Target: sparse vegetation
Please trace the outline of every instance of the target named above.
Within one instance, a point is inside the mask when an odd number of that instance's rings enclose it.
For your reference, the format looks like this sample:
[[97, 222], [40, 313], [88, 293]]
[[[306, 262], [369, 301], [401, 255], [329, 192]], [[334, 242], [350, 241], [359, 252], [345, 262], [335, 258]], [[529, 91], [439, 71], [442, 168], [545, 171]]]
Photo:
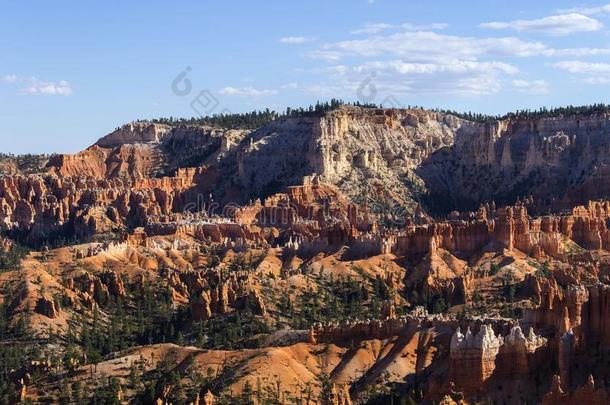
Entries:
[[[304, 108], [288, 108], [284, 111], [280, 112], [268, 109], [261, 111], [255, 110], [255, 111], [240, 113], [223, 113], [210, 116], [201, 117], [181, 118], [170, 117], [153, 119], [151, 122], [176, 126], [212, 126], [229, 129], [254, 129], [259, 128], [272, 122], [279, 119], [302, 117], [317, 116], [347, 103], [338, 99], [331, 99], [330, 101], [324, 102], [318, 102], [314, 105]], [[375, 108], [378, 106], [371, 104], [364, 104], [357, 102], [351, 105], [363, 107]]]
[[23, 154], [17, 155], [4, 153], [0, 153], [0, 174], [9, 174], [14, 173], [29, 174], [38, 173], [43, 171], [48, 161], [52, 156], [47, 154]]
[[0, 272], [15, 270], [19, 268], [21, 261], [28, 253], [28, 249], [24, 247], [17, 243], [11, 243], [11, 244], [7, 251], [0, 248]]
[[436, 111], [462, 118], [470, 121], [483, 123], [496, 120], [513, 118], [516, 119], [534, 119], [563, 116], [587, 116], [593, 114], [610, 112], [610, 105], [602, 103], [580, 106], [554, 107], [550, 108], [546, 107], [542, 107], [536, 110], [519, 110], [502, 115], [491, 115], [469, 112], [458, 112], [450, 110], [438, 109]]

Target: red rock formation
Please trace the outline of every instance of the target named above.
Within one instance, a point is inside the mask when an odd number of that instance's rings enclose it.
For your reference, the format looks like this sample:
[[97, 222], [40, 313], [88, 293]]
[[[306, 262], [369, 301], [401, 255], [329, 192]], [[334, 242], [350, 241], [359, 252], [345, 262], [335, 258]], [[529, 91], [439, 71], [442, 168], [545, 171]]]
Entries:
[[496, 378], [503, 379], [514, 379], [520, 377], [526, 377], [534, 371], [537, 367], [536, 360], [533, 355], [536, 351], [547, 343], [546, 339], [536, 335], [533, 330], [533, 328], [529, 328], [527, 336], [524, 335], [520, 327], [516, 326], [511, 329], [510, 333], [506, 336], [498, 354], [496, 362]]
[[200, 321], [209, 319], [212, 315], [211, 304], [211, 300], [210, 295], [205, 291], [203, 291], [197, 296], [192, 297], [190, 305], [192, 315], [194, 321]]
[[472, 395], [483, 391], [485, 381], [491, 376], [495, 369], [496, 365], [495, 363], [498, 352], [503, 342], [501, 337], [496, 336], [491, 326], [486, 325], [482, 325], [480, 331], [474, 336], [468, 328], [465, 334], [462, 334], [459, 328], [452, 337], [449, 364], [449, 380], [455, 383], [459, 390], [469, 395]]
[[589, 300], [589, 292], [583, 286], [571, 286], [566, 290], [562, 289], [553, 278], [539, 279], [541, 278], [532, 278], [534, 285], [534, 291], [538, 305], [536, 309], [526, 309], [524, 316], [524, 323], [544, 327], [552, 326], [559, 333], [564, 333], [571, 328], [578, 327], [581, 323], [583, 305]]
[[[195, 320], [206, 320], [217, 314], [223, 314], [235, 309], [243, 309], [246, 305], [256, 315], [266, 315], [266, 308], [263, 298], [258, 292], [259, 284], [250, 272], [233, 272], [227, 276], [223, 276], [217, 270], [213, 269], [204, 273], [196, 272], [181, 272], [177, 274], [180, 281], [169, 282], [173, 289], [186, 296], [189, 301], [192, 314]], [[219, 283], [214, 289], [209, 286], [212, 281]], [[178, 283], [184, 287], [178, 287]]]
[[196, 184], [197, 180], [205, 168], [179, 170], [177, 177], [154, 180], [141, 180], [134, 185], [119, 179], [112, 179], [80, 177], [66, 177], [53, 175], [13, 176], [0, 178], [0, 226], [4, 229], [16, 228], [23, 232], [29, 232], [35, 236], [48, 234], [71, 224], [77, 236], [86, 236], [110, 230], [126, 223], [143, 225], [152, 219], [180, 210], [185, 207], [185, 194]]
[[125, 297], [126, 293], [125, 288], [123, 281], [119, 275], [115, 271], [106, 271], [100, 274], [99, 277], [102, 283], [106, 285], [110, 295], [114, 297]]
[[561, 405], [584, 404], [601, 405], [610, 403], [610, 391], [603, 388], [596, 388], [594, 380], [592, 376], [589, 377], [586, 385], [570, 392], [565, 392], [561, 387], [561, 379], [555, 374], [550, 392], [544, 396], [542, 403], [544, 405]]
[[332, 405], [352, 405], [352, 403], [349, 392], [349, 388], [347, 384], [343, 384], [338, 388], [334, 383], [331, 388], [331, 401]]
[[56, 318], [59, 316], [60, 310], [59, 304], [56, 300], [52, 298], [48, 298], [48, 297], [44, 295], [39, 298], [36, 302], [35, 310], [36, 312], [49, 318]]

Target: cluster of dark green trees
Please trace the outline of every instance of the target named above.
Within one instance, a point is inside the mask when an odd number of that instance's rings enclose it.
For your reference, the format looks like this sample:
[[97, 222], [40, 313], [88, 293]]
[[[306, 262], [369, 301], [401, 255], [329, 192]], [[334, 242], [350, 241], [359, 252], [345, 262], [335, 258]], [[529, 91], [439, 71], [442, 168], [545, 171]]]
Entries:
[[[349, 102], [334, 98], [329, 101], [323, 102], [318, 101], [315, 105], [311, 105], [305, 108], [288, 108], [283, 111], [266, 110], [232, 114], [233, 113], [222, 113], [209, 116], [185, 118], [165, 117], [155, 119], [151, 121], [143, 120], [139, 122], [149, 122], [166, 124], [174, 126], [207, 125], [230, 129], [253, 129], [258, 128], [278, 119], [297, 117], [317, 116], [343, 105], [352, 105], [367, 108], [383, 108], [383, 105], [378, 105], [373, 103]], [[603, 113], [610, 112], [610, 106], [602, 103], [592, 104], [593, 105], [560, 107], [552, 108], [542, 107], [538, 109], [519, 110], [502, 115], [493, 115], [468, 112], [461, 112], [445, 109], [431, 109], [434, 111], [452, 115], [471, 121], [481, 123], [510, 118], [538, 118], [562, 116], [585, 116], [596, 113]], [[408, 105], [407, 109], [423, 109], [423, 107]]]
[[[287, 394], [269, 382], [246, 387], [239, 397], [225, 391], [226, 382], [231, 380], [231, 367], [224, 367], [221, 375], [201, 375], [189, 370], [177, 371], [161, 362], [155, 370], [147, 372], [142, 363], [132, 363], [128, 382], [122, 385], [118, 379], [102, 377], [87, 383], [76, 382], [72, 384], [64, 383], [74, 366], [85, 361], [93, 367], [99, 362], [133, 346], [161, 343], [191, 344], [202, 348], [235, 349], [257, 345], [252, 337], [270, 333], [272, 328], [253, 313], [253, 303], [246, 299], [236, 311], [202, 322], [193, 323], [188, 309], [173, 306], [170, 289], [148, 283], [142, 286], [132, 286], [124, 280], [126, 295], [121, 298], [102, 296], [95, 297], [100, 306], [95, 308], [91, 318], [77, 317], [71, 320], [67, 336], [58, 337], [49, 330], [49, 342], [59, 343], [67, 348], [61, 358], [52, 359], [58, 372], [52, 376], [32, 376], [34, 381], [42, 378], [56, 380], [61, 387], [60, 397], [41, 398], [41, 402], [115, 404], [120, 393], [128, 391], [136, 394], [135, 403], [153, 403], [168, 386], [172, 387], [169, 400], [176, 404], [190, 403], [196, 394], [210, 390], [219, 396], [219, 404], [250, 404], [254, 399], [270, 404], [285, 403]], [[384, 302], [392, 298], [394, 293], [381, 277], [369, 278], [360, 270], [363, 282], [349, 278], [333, 278], [326, 273], [314, 280], [318, 288], [310, 288], [299, 298], [299, 302], [293, 307], [290, 301], [280, 300], [281, 315], [291, 317], [294, 328], [306, 329], [315, 322], [320, 322], [379, 316]], [[17, 323], [17, 327], [8, 328], [8, 308], [0, 305], [0, 405], [13, 403], [19, 393], [12, 372], [20, 369], [28, 359], [44, 358], [28, 351], [26, 320]], [[330, 385], [324, 383], [323, 375], [319, 383], [323, 391], [319, 398], [312, 397], [312, 387], [303, 387], [302, 397], [323, 402], [330, 391]], [[57, 296], [62, 306], [69, 306], [69, 299]], [[237, 262], [232, 270], [242, 269]]]
[[27, 359], [35, 356], [31, 355], [27, 342], [29, 335], [27, 328], [27, 319], [21, 317], [13, 327], [9, 326], [9, 306], [5, 301], [0, 304], [0, 405], [4, 405], [13, 404], [19, 393], [18, 387], [13, 377], [14, 371], [20, 369]]
[[[199, 322], [195, 324], [193, 329], [195, 333], [195, 342], [198, 347], [203, 347], [228, 350], [244, 348], [250, 346], [258, 346], [257, 342], [250, 339], [258, 335], [272, 333], [272, 328], [255, 315], [247, 304], [246, 306], [233, 312], [210, 319], [204, 322]], [[207, 335], [207, 341], [202, 339]]]
[[[0, 236], [10, 239], [13, 243], [15, 252], [21, 254], [30, 250], [40, 250], [53, 249], [87, 242], [91, 239], [87, 237], [80, 237], [75, 234], [73, 225], [70, 223], [65, 223], [61, 226], [56, 228], [51, 231], [44, 234], [35, 236], [27, 230], [16, 229], [12, 229], [8, 231], [3, 231]], [[104, 240], [110, 241], [115, 240], [119, 236], [113, 235], [105, 235]], [[14, 254], [9, 252], [9, 256]]]
[[[155, 287], [148, 283], [141, 288], [128, 291], [126, 299], [109, 299], [98, 308], [94, 309], [92, 318], [77, 317], [69, 322], [69, 329], [66, 336], [58, 336], [50, 329], [47, 342], [59, 344], [67, 348], [61, 357], [50, 358], [53, 370], [65, 370], [56, 375], [30, 375], [31, 380], [46, 379], [57, 379], [62, 386], [59, 399], [52, 396], [40, 399], [43, 403], [76, 403], [119, 404], [116, 399], [120, 386], [116, 378], [103, 379], [94, 384], [83, 385], [78, 382], [64, 387], [62, 382], [75, 364], [81, 364], [85, 361], [93, 366], [110, 354], [139, 345], [169, 342], [185, 344], [181, 331], [188, 323], [188, 309], [174, 308], [169, 291]], [[38, 360], [49, 359], [48, 354], [43, 356], [37, 343], [31, 340], [31, 334], [27, 329], [28, 320], [20, 317], [14, 325], [9, 324], [10, 314], [8, 304], [2, 303], [0, 307], [0, 405], [16, 403], [19, 393], [17, 382], [20, 377], [14, 373], [24, 370], [30, 360]], [[68, 305], [64, 297], [56, 297], [64, 305]], [[144, 395], [146, 387], [142, 385], [140, 394]]]
[[13, 242], [8, 250], [0, 249], [0, 272], [12, 271], [19, 268], [21, 260], [26, 256], [28, 252], [27, 248], [21, 245]]
[[346, 103], [342, 100], [338, 99], [332, 99], [329, 101], [323, 102], [319, 102], [306, 108], [288, 108], [283, 111], [276, 111], [268, 109], [261, 111], [254, 111], [234, 114], [230, 113], [223, 113], [210, 116], [185, 118], [166, 117], [154, 119], [150, 122], [165, 124], [174, 126], [207, 125], [230, 129], [253, 129], [261, 127], [273, 121], [285, 118], [317, 116], [343, 105], [352, 105], [367, 108], [379, 108], [374, 104], [362, 103], [358, 102], [352, 103]]
[[[411, 286], [407, 295], [410, 303], [413, 305], [423, 306], [429, 313], [444, 313], [451, 307], [451, 303], [446, 301], [442, 295], [438, 293], [433, 293], [424, 288], [422, 283], [417, 286]], [[424, 291], [419, 294], [418, 291]]]
[[436, 109], [435, 111], [456, 116], [470, 121], [482, 123], [503, 119], [514, 118], [532, 119], [565, 116], [586, 116], [598, 113], [606, 113], [610, 112], [610, 105], [602, 103], [590, 104], [592, 105], [576, 106], [571, 105], [564, 107], [556, 107], [550, 108], [546, 107], [542, 107], [538, 109], [531, 109], [519, 110], [502, 115], [491, 115], [468, 112], [458, 112], [450, 110]]
[[[126, 298], [115, 298], [111, 296], [104, 304], [105, 297], [96, 297], [97, 301], [103, 303], [100, 310], [97, 306], [94, 310], [92, 319], [78, 318], [73, 320], [67, 338], [68, 347], [80, 347], [86, 355], [89, 363], [96, 363], [108, 354], [126, 349], [133, 346], [162, 343], [179, 343], [184, 344], [184, 336], [182, 331], [188, 323], [189, 317], [189, 309], [182, 307], [174, 308], [170, 289], [158, 287], [146, 282], [141, 288], [130, 289], [129, 285], [125, 283], [126, 291]], [[80, 333], [72, 332], [80, 329]]]
[[316, 281], [316, 289], [310, 284], [298, 297], [295, 305], [285, 294], [279, 298], [278, 307], [280, 313], [290, 319], [291, 325], [294, 329], [306, 329], [318, 322], [338, 322], [360, 318], [376, 318], [381, 315], [383, 304], [392, 298], [394, 293], [380, 276], [363, 281], [359, 281], [349, 277], [343, 277], [333, 278], [323, 271]]

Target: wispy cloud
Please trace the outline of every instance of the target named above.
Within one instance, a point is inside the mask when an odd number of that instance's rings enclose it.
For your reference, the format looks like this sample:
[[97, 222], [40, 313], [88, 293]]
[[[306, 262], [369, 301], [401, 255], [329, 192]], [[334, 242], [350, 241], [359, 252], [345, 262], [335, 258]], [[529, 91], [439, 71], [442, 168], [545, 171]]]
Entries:
[[296, 82], [290, 82], [281, 86], [282, 89], [288, 89], [293, 90], [299, 88], [299, 84]]
[[509, 64], [501, 62], [490, 62], [450, 60], [422, 63], [397, 60], [387, 61], [370, 61], [350, 67], [343, 65], [335, 66], [325, 69], [327, 76], [325, 81], [312, 86], [305, 86], [302, 90], [320, 97], [337, 96], [351, 98], [358, 96], [363, 90], [370, 91], [369, 86], [373, 87], [375, 93], [389, 95], [407, 95], [411, 96], [443, 94], [461, 96], [477, 96], [498, 93], [501, 89], [503, 79], [519, 73], [517, 68]]
[[497, 70], [509, 74], [514, 74], [518, 72], [517, 68], [509, 64], [501, 62], [487, 62], [465, 61], [456, 60], [439, 63], [408, 63], [398, 60], [393, 61], [371, 62], [353, 68], [356, 72], [390, 70], [400, 74], [432, 74], [442, 72], [453, 72], [457, 73], [478, 70]]
[[418, 31], [412, 32], [407, 30], [402, 32], [390, 33], [383, 35], [372, 35], [365, 38], [328, 43], [309, 53], [310, 57], [336, 62], [348, 56], [367, 57], [378, 57], [384, 55], [392, 55], [408, 61], [423, 61], [443, 59], [453, 59], [476, 60], [480, 58], [497, 57], [528, 57], [535, 56], [558, 57], [578, 57], [606, 55], [610, 54], [610, 48], [592, 48], [588, 47], [556, 49], [548, 47], [545, 43], [538, 41], [527, 41], [513, 36], [507, 37], [480, 37], [449, 35], [431, 31]]
[[231, 86], [220, 89], [218, 93], [222, 95], [229, 96], [253, 97], [274, 95], [278, 93], [277, 90], [267, 89], [258, 89], [251, 86], [245, 87], [229, 87]]
[[543, 80], [529, 80], [517, 79], [512, 81], [512, 85], [517, 91], [529, 94], [538, 95], [548, 94], [550, 90], [550, 85], [547, 81]]
[[580, 76], [585, 84], [610, 84], [610, 63], [594, 63], [575, 60], [571, 60], [569, 61], [562, 61], [554, 64], [553, 66], [557, 69], [561, 70]]
[[601, 22], [584, 14], [575, 13], [549, 16], [540, 19], [524, 20], [517, 20], [506, 22], [489, 22], [480, 24], [481, 28], [502, 30], [507, 29], [514, 30], [518, 32], [536, 32], [549, 35], [561, 36], [581, 32], [599, 31], [604, 26]]
[[64, 80], [58, 82], [54, 82], [36, 81], [29, 84], [29, 85], [22, 89], [23, 94], [32, 95], [53, 95], [66, 96], [71, 95], [73, 91], [70, 83]]
[[18, 84], [22, 87], [18, 90], [18, 94], [25, 95], [44, 95], [67, 96], [71, 95], [73, 91], [71, 84], [67, 80], [62, 80], [55, 82], [41, 80], [35, 77], [22, 77], [14, 74], [4, 75], [3, 80], [7, 83]]
[[594, 7], [578, 7], [569, 9], [559, 10], [560, 13], [577, 13], [590, 16], [595, 15], [610, 14], [610, 4]]
[[390, 29], [398, 27], [392, 24], [384, 23], [367, 23], [362, 27], [353, 31], [349, 32], [356, 35], [361, 34], [374, 34]]
[[450, 26], [446, 23], [438, 23], [424, 24], [420, 25], [420, 24], [405, 23], [401, 25], [401, 27], [409, 31], [414, 31], [439, 30], [443, 30]]
[[[311, 72], [322, 76], [318, 83], [300, 86], [301, 90], [324, 96], [353, 97], [362, 83], [370, 79], [377, 91], [392, 94], [419, 95], [423, 94], [480, 95], [495, 94], [505, 89], [531, 94], [547, 94], [551, 89], [551, 84], [545, 80], [533, 80], [515, 77], [521, 72], [511, 60], [536, 57], [561, 58], [577, 58], [610, 55], [610, 48], [590, 47], [554, 48], [539, 40], [530, 40], [516, 36], [468, 36], [438, 32], [448, 26], [442, 23], [422, 25], [407, 23], [398, 25], [380, 22], [366, 24], [351, 33], [362, 37], [324, 43], [308, 54], [312, 58], [324, 60], [333, 64]], [[584, 14], [566, 13], [538, 19], [483, 23], [481, 27], [493, 29], [509, 29], [519, 32], [534, 32], [555, 36], [581, 32], [599, 31], [603, 26], [601, 22]]]
[[567, 71], [571, 73], [610, 73], [610, 63], [591, 63], [580, 61], [563, 61], [553, 64], [556, 68]]
[[542, 56], [555, 57], [578, 57], [595, 56], [606, 55], [610, 54], [610, 48], [592, 48], [584, 47], [582, 48], [575, 48], [553, 49], [548, 49], [542, 52]]
[[386, 35], [324, 44], [321, 48], [313, 52], [310, 56], [330, 60], [337, 60], [347, 56], [374, 57], [382, 55], [393, 55], [409, 60], [454, 59], [465, 59], [472, 60], [484, 56], [514, 56], [523, 57], [541, 54], [548, 49], [546, 45], [540, 42], [525, 41], [515, 37], [483, 38], [446, 35], [428, 31], [418, 31], [416, 32], [402, 32]]
[[314, 38], [299, 36], [290, 36], [288, 37], [284, 37], [279, 40], [280, 43], [289, 44], [301, 44], [309, 42], [313, 42], [315, 40]]
[[358, 29], [350, 31], [350, 33], [355, 35], [366, 34], [377, 34], [389, 30], [403, 29], [407, 31], [430, 31], [446, 29], [449, 25], [445, 23], [419, 24], [405, 23], [399, 25], [386, 23], [368, 23]]
[[610, 83], [610, 76], [597, 76], [593, 77], [588, 77], [583, 80], [584, 84], [597, 85], [609, 85]]
[[[336, 63], [317, 72], [326, 77], [314, 86], [303, 86], [303, 90], [317, 93], [320, 97], [327, 96], [329, 89], [342, 97], [353, 98], [361, 85], [369, 80], [374, 86], [376, 92], [392, 95], [433, 95], [480, 96], [499, 93], [504, 87], [525, 91], [525, 82], [512, 79], [520, 70], [513, 64], [506, 62], [506, 58], [524, 58], [534, 56], [549, 56], [553, 50], [540, 41], [528, 41], [515, 37], [481, 37], [450, 35], [428, 30], [418, 30], [424, 28], [443, 29], [445, 24], [424, 27], [407, 24], [392, 26], [384, 24], [368, 24], [360, 32], [369, 35], [363, 38], [323, 44], [309, 56]], [[529, 90], [540, 94], [549, 88], [541, 81], [531, 81]], [[586, 53], [570, 50], [563, 54]], [[395, 29], [399, 32], [384, 32]]]
[[4, 81], [8, 83], [13, 83], [17, 82], [19, 78], [17, 76], [13, 74], [8, 74], [10, 75], [5, 75], [3, 78]]

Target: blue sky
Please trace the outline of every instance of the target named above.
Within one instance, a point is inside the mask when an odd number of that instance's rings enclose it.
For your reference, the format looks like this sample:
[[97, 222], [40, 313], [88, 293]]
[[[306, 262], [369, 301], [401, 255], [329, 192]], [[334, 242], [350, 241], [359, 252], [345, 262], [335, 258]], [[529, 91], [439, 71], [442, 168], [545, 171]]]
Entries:
[[471, 1], [467, 2], [406, 0], [268, 1], [263, 2], [226, 0], [221, 2], [200, 1], [164, 2], [1, 1], [0, 6], [0, 152], [77, 152], [123, 123], [140, 118], [193, 116], [200, 114], [302, 106], [332, 97], [395, 105], [417, 105], [487, 113], [502, 113], [519, 109], [610, 101], [610, 5], [607, 1]]

